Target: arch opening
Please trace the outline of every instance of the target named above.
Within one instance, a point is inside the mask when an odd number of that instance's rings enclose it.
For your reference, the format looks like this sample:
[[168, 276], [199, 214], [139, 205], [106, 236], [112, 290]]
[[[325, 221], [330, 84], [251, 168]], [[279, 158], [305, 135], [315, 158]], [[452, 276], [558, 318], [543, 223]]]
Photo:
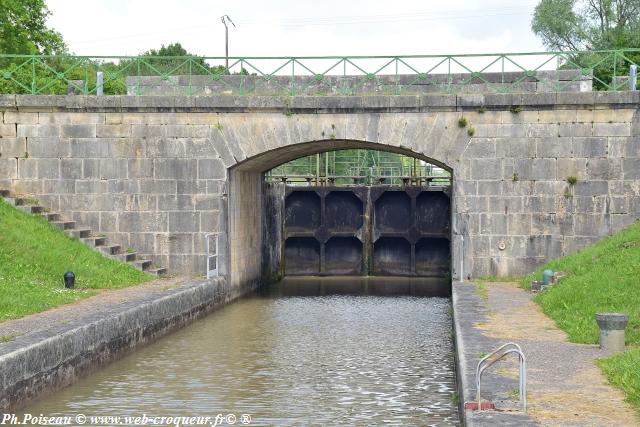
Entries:
[[304, 143], [269, 151], [239, 163], [229, 171], [229, 272], [233, 283], [257, 285], [280, 280], [285, 276], [400, 276], [412, 278], [438, 278], [449, 293], [451, 276], [451, 191], [452, 169], [440, 162], [403, 148], [362, 141], [338, 141], [331, 140]]

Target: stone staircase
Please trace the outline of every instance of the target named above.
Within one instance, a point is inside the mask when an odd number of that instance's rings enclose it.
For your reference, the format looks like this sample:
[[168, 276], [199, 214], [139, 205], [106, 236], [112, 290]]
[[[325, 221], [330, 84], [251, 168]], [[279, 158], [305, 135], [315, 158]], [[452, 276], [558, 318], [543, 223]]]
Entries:
[[9, 204], [27, 213], [41, 216], [69, 236], [76, 238], [92, 249], [100, 252], [104, 255], [130, 264], [139, 270], [158, 277], [166, 274], [167, 268], [155, 267], [151, 260], [143, 259], [134, 251], [129, 250], [125, 250], [119, 245], [109, 245], [105, 237], [97, 236], [93, 234], [91, 229], [78, 227], [74, 221], [68, 221], [64, 219], [60, 213], [46, 211], [43, 207], [32, 203], [27, 199], [20, 197], [15, 197], [7, 190], [0, 190], [0, 196]]

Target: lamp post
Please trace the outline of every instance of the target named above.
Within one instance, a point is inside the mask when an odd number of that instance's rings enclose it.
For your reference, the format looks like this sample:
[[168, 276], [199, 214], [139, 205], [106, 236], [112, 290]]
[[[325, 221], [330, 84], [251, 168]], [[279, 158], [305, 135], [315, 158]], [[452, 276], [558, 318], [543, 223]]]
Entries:
[[224, 24], [225, 28], [225, 66], [226, 70], [230, 75], [229, 68], [229, 64], [228, 60], [229, 56], [228, 49], [229, 48], [228, 41], [228, 26], [227, 22], [231, 23], [235, 28], [235, 25], [229, 16], [225, 14], [221, 16], [221, 22]]

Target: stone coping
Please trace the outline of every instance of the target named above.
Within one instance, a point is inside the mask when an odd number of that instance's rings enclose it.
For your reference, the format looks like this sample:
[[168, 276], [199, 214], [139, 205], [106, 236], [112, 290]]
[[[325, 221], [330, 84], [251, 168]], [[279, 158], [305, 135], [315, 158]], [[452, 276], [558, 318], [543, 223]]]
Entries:
[[523, 110], [578, 108], [585, 109], [626, 108], [636, 108], [640, 102], [640, 91], [621, 91], [609, 92], [490, 94], [371, 96], [234, 96], [230, 95], [212, 96], [139, 96], [117, 95], [99, 97], [80, 95], [0, 95], [0, 110], [35, 111], [119, 112], [124, 111], [163, 112], [279, 112], [285, 114], [305, 113], [412, 112], [501, 110], [519, 107]]
[[[496, 348], [504, 342], [487, 337], [475, 330], [475, 325], [487, 321], [489, 314], [487, 303], [477, 294], [474, 284], [466, 282], [452, 282], [453, 329], [455, 345], [456, 371], [460, 418], [466, 427], [495, 425], [506, 426], [529, 426], [536, 425], [532, 418], [522, 412], [478, 411], [465, 410], [464, 402], [474, 402], [476, 397], [475, 374], [475, 369], [477, 361], [482, 353]], [[485, 376], [483, 384], [486, 388], [482, 397], [492, 402], [491, 390], [499, 389], [507, 389], [513, 384], [494, 384], [487, 386], [487, 380]]]

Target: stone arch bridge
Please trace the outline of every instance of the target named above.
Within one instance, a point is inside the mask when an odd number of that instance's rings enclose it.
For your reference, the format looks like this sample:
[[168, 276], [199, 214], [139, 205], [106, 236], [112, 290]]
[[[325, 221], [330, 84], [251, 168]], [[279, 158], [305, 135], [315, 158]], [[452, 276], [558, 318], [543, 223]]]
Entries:
[[[118, 244], [136, 249], [175, 272], [205, 272], [205, 233], [220, 233], [220, 271], [230, 276], [232, 286], [245, 287], [260, 280], [263, 248], [262, 174], [273, 167], [298, 157], [340, 148], [374, 148], [410, 155], [438, 165], [452, 172], [452, 276], [517, 275], [526, 273], [546, 260], [572, 252], [630, 224], [640, 217], [640, 128], [637, 92], [585, 92], [476, 95], [359, 96], [310, 96], [286, 98], [263, 96], [212, 96], [190, 97], [156, 96], [0, 96], [0, 187], [35, 197], [50, 209], [59, 210]], [[574, 185], [567, 182], [568, 176], [578, 178]]]

